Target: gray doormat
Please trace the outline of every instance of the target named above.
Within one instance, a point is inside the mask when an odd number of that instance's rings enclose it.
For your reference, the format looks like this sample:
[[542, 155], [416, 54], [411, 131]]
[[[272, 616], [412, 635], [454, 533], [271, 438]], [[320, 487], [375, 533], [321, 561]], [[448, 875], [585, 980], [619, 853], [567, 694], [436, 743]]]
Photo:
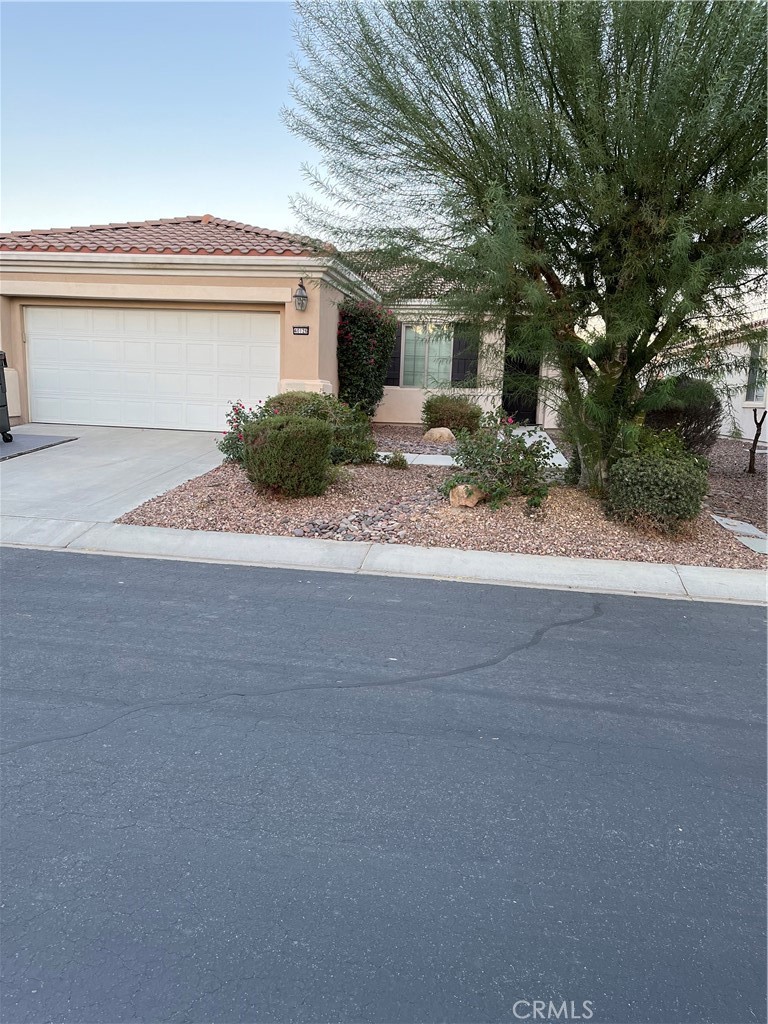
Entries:
[[16, 457], [65, 443], [77, 439], [76, 437], [26, 434], [15, 434], [13, 428], [10, 429], [14, 439], [8, 443], [0, 441], [0, 462]]

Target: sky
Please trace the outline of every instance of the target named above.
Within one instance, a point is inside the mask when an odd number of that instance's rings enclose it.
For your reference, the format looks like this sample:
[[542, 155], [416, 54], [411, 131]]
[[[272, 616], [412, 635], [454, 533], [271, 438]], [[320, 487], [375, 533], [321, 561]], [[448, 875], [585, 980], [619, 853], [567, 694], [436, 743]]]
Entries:
[[0, 8], [0, 44], [2, 48], [2, 128], [0, 134], [0, 230], [58, 227], [211, 213], [216, 216], [280, 230], [295, 230], [301, 226], [290, 208], [289, 196], [306, 188], [301, 172], [302, 162], [316, 162], [316, 155], [282, 125], [279, 109], [290, 101], [293, 8], [289, 2], [83, 2], [3, 2]]

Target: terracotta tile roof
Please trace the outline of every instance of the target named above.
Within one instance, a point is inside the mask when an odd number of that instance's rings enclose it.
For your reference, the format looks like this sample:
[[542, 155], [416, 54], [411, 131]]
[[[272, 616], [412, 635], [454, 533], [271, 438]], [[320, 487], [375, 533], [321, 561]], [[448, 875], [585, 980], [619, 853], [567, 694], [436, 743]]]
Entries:
[[19, 231], [0, 234], [0, 251], [104, 253], [129, 253], [199, 255], [299, 256], [318, 251], [308, 238], [261, 228], [234, 221], [226, 220], [207, 215], [146, 221], [54, 229]]

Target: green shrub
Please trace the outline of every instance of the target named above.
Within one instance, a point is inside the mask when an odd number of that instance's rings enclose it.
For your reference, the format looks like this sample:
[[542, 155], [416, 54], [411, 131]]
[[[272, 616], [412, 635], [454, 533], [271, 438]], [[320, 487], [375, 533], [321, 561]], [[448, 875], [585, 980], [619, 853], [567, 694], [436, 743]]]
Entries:
[[350, 406], [334, 396], [308, 392], [291, 391], [267, 399], [264, 404], [264, 416], [269, 417], [277, 415], [299, 415], [329, 422], [333, 432], [331, 459], [335, 464], [375, 462], [376, 456], [376, 446], [370, 419], [362, 409]]
[[409, 470], [409, 464], [407, 461], [403, 452], [396, 450], [385, 457], [382, 461], [383, 464], [389, 468], [397, 470]]
[[244, 466], [249, 479], [256, 487], [272, 489], [289, 497], [299, 497], [323, 494], [331, 480], [331, 466], [330, 457], [333, 435], [331, 424], [319, 419], [295, 416], [271, 416], [245, 426]]
[[688, 450], [682, 437], [675, 430], [664, 430], [658, 431], [642, 427], [637, 435], [636, 449], [628, 454], [637, 455], [644, 455], [661, 459], [697, 459], [706, 469], [706, 460], [699, 456], [695, 456]]
[[371, 417], [383, 396], [384, 383], [397, 336], [397, 319], [391, 312], [375, 302], [347, 299], [340, 305], [337, 338], [337, 359], [339, 379], [339, 393], [341, 400], [352, 406], [357, 406]]
[[692, 379], [685, 375], [663, 381], [646, 391], [646, 401], [650, 406], [645, 416], [645, 425], [654, 430], [673, 430], [679, 434], [688, 450], [697, 454], [703, 454], [715, 444], [718, 438], [723, 415], [722, 404], [712, 384], [707, 381]]
[[482, 412], [480, 406], [463, 396], [444, 394], [436, 394], [428, 397], [423, 404], [422, 415], [422, 422], [425, 430], [437, 427], [446, 427], [454, 431], [465, 430], [472, 432], [477, 430], [481, 422]]
[[647, 525], [664, 532], [675, 532], [683, 523], [699, 516], [707, 489], [706, 461], [688, 453], [673, 454], [670, 441], [663, 441], [661, 447], [668, 444], [667, 454], [660, 454], [651, 447], [634, 455], [620, 459], [611, 468], [606, 499], [606, 509], [612, 517], [624, 522]]
[[460, 469], [441, 485], [444, 494], [459, 484], [468, 484], [485, 492], [494, 508], [513, 495], [526, 495], [531, 508], [540, 507], [548, 493], [547, 477], [549, 466], [549, 454], [543, 440], [537, 440], [528, 445], [520, 431], [514, 431], [510, 425], [487, 421], [473, 433], [463, 431], [459, 433], [454, 458]]

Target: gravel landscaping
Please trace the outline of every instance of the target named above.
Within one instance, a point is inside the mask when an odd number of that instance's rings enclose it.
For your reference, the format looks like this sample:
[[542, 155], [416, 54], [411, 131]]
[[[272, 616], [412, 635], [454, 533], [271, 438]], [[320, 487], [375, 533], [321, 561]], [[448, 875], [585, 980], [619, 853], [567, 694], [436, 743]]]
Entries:
[[436, 489], [451, 471], [441, 467], [415, 466], [403, 472], [379, 466], [345, 467], [336, 483], [321, 498], [283, 499], [255, 492], [240, 467], [230, 464], [219, 467], [139, 506], [119, 519], [120, 523], [191, 529], [323, 538], [333, 540], [397, 543], [494, 551], [761, 569], [766, 559], [745, 547], [705, 515], [690, 525], [686, 535], [675, 539], [645, 534], [606, 519], [598, 501], [572, 487], [554, 487], [543, 511], [529, 516], [523, 498], [515, 499], [497, 511], [482, 505], [472, 509], [451, 507]]
[[374, 424], [373, 428], [378, 451], [393, 451], [397, 450], [411, 454], [453, 454], [454, 444], [441, 444], [426, 442], [422, 440], [424, 429], [418, 426], [400, 425], [402, 426], [386, 425], [378, 426]]
[[756, 475], [747, 475], [745, 471], [748, 461], [748, 444], [741, 440], [720, 440], [709, 453], [708, 458], [710, 463], [709, 490], [706, 503], [710, 511], [747, 522], [764, 531], [768, 531], [767, 500], [766, 496], [768, 456], [765, 448], [756, 455]]

